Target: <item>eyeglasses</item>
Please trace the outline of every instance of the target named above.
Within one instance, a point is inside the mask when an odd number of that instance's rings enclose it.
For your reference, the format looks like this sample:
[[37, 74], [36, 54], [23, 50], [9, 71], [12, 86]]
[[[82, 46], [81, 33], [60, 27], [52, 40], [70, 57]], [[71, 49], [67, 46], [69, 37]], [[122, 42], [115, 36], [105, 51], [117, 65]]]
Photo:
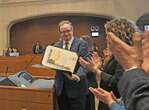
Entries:
[[68, 33], [72, 31], [73, 30], [63, 30], [65, 31], [60, 31], [60, 33]]

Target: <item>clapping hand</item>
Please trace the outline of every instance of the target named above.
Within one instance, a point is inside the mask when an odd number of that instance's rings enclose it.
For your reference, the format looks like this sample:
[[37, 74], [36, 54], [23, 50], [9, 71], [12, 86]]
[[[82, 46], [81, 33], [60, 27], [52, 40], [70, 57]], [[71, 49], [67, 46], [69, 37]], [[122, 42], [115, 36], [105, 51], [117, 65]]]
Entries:
[[95, 72], [93, 73], [97, 73], [95, 71], [100, 68], [101, 68], [102, 62], [101, 57], [99, 57], [97, 52], [94, 52], [90, 58], [90, 59], [87, 60], [89, 61], [84, 60], [81, 56], [79, 59], [79, 61], [82, 66], [90, 71]]
[[90, 87], [89, 89], [95, 96], [95, 97], [101, 101], [106, 104], [110, 107], [112, 103], [117, 102], [116, 100], [118, 99], [115, 99], [115, 95], [114, 97], [112, 92], [109, 92], [101, 88], [94, 88]]
[[133, 46], [131, 46], [127, 44], [121, 40], [112, 33], [110, 32], [111, 33], [107, 33], [107, 39], [109, 46], [110, 49], [115, 57], [118, 61], [123, 67], [126, 71], [127, 70], [134, 67], [139, 68], [141, 68], [142, 62], [143, 61], [142, 54], [142, 38], [140, 34], [138, 32], [134, 33], [133, 40], [134, 43]]

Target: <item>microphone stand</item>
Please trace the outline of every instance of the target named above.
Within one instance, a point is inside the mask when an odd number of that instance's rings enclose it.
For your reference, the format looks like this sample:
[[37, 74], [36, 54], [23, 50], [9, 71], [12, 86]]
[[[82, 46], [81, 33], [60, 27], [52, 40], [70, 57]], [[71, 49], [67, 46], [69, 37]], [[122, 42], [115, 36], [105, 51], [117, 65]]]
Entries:
[[34, 55], [31, 59], [26, 65], [24, 68], [24, 70], [28, 70], [27, 69], [29, 66], [33, 61], [36, 57], [36, 55]]

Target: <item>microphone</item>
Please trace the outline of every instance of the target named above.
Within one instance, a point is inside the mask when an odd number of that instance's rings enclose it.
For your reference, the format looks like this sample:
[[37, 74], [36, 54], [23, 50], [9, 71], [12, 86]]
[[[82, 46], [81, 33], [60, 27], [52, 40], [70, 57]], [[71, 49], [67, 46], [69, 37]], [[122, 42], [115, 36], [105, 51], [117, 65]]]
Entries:
[[[10, 66], [10, 67], [7, 65], [5, 70], [5, 74], [7, 76], [10, 75], [15, 72], [15, 69], [13, 67]], [[7, 74], [7, 73], [9, 73]], [[11, 74], [10, 73], [11, 73]]]
[[8, 69], [8, 66], [6, 66], [5, 74], [7, 75], [8, 71], [9, 67]]

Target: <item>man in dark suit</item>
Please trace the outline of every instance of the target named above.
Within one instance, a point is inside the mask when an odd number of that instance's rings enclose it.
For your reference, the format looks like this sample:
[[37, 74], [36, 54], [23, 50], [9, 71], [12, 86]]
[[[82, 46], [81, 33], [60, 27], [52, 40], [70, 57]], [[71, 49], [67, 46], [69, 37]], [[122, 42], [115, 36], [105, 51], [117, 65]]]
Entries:
[[41, 54], [43, 52], [42, 47], [39, 42], [38, 40], [34, 45], [33, 44], [32, 50], [34, 54]]
[[[68, 73], [61, 71], [57, 70], [55, 80], [55, 88], [58, 102], [59, 108], [61, 110], [85, 110], [86, 96], [88, 93], [88, 86], [87, 81], [86, 74], [82, 67], [81, 67], [79, 63], [77, 63], [74, 73], [73, 73], [71, 77]], [[71, 22], [67, 20], [66, 20], [59, 22], [59, 28], [60, 36], [62, 40], [56, 43], [54, 46], [61, 48], [67, 49], [67, 50], [75, 52], [80, 56], [81, 56], [84, 58], [89, 54], [88, 51], [88, 46], [86, 42], [82, 40], [76, 38], [73, 34], [73, 26]]]

